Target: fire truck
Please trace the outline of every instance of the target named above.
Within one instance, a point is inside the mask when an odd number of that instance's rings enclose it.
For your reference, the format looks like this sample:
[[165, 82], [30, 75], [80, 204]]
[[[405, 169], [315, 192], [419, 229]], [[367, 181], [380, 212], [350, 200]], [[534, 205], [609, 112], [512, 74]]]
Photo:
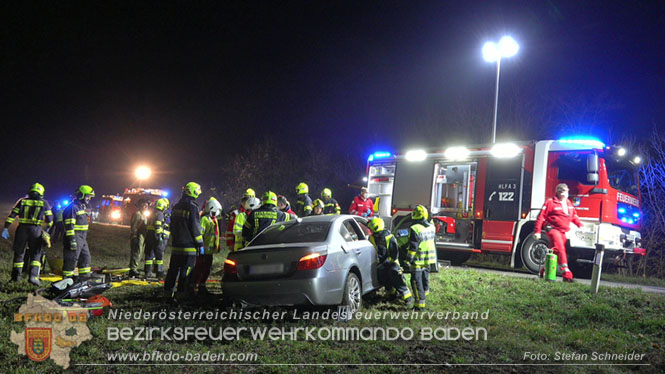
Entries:
[[101, 222], [112, 223], [122, 223], [122, 213], [123, 197], [118, 195], [103, 195], [101, 201], [99, 208], [99, 219]]
[[570, 197], [583, 224], [582, 228], [573, 225], [567, 235], [569, 265], [583, 275], [590, 273], [597, 243], [604, 246], [607, 260], [627, 255], [645, 255], [646, 251], [641, 246], [640, 230], [642, 219], [638, 173], [640, 157], [621, 147], [610, 147], [593, 138], [565, 138], [557, 140], [547, 140], [516, 143], [498, 143], [490, 146], [456, 147], [433, 151], [413, 150], [400, 154], [377, 152], [369, 156], [367, 167], [367, 182], [370, 195], [376, 199], [375, 211], [393, 230], [398, 240], [408, 234], [409, 213], [418, 204], [426, 206], [437, 228], [436, 244], [439, 258], [448, 259], [454, 264], [460, 264], [469, 259], [472, 253], [490, 253], [510, 256], [512, 268], [524, 267], [536, 274], [544, 263], [549, 245], [546, 234], [537, 240], [533, 235], [535, 222], [545, 200], [555, 195], [556, 184], [566, 183], [570, 190]]
[[136, 188], [126, 188], [123, 194], [122, 219], [125, 224], [129, 224], [132, 216], [137, 211], [137, 203], [142, 200], [146, 200], [151, 206], [159, 199], [163, 197], [168, 197], [168, 192], [162, 189], [134, 187]]

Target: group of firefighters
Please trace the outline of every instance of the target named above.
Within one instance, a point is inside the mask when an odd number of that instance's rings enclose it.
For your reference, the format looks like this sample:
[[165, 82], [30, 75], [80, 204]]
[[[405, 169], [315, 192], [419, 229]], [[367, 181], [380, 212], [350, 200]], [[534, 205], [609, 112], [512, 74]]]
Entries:
[[[187, 296], [194, 292], [207, 293], [206, 282], [210, 274], [214, 254], [221, 250], [220, 222], [222, 214], [222, 204], [213, 197], [209, 198], [201, 211], [195, 200], [201, 195], [201, 186], [193, 181], [183, 187], [182, 199], [171, 208], [167, 198], [158, 199], [147, 215], [148, 201], [139, 201], [139, 208], [132, 218], [130, 276], [137, 276], [140, 259], [145, 251], [145, 278], [165, 276], [164, 295], [168, 302], [175, 302], [176, 283], [178, 293]], [[373, 216], [373, 204], [365, 187], [350, 206], [349, 213], [369, 218], [368, 226], [372, 234], [369, 240], [377, 250], [379, 280], [391, 296], [400, 298], [408, 305], [422, 310], [426, 305], [426, 297], [429, 293], [429, 268], [436, 260], [435, 225], [430, 221], [427, 209], [421, 205], [412, 210], [405, 256], [400, 256], [397, 242], [393, 234], [385, 227], [383, 219]], [[260, 201], [251, 187], [245, 191], [239, 208], [231, 211], [227, 216], [227, 229], [224, 237], [228, 250], [235, 251], [241, 249], [265, 228], [275, 223], [312, 215], [340, 214], [341, 210], [330, 189], [323, 189], [321, 199], [311, 200], [307, 184], [301, 182], [296, 188], [297, 198], [294, 212], [285, 197], [267, 190]], [[9, 240], [9, 226], [18, 218], [19, 224], [16, 230], [13, 247], [14, 255], [11, 278], [15, 282], [21, 279], [25, 261], [29, 261], [29, 283], [40, 285], [39, 275], [44, 261], [43, 245], [51, 246], [50, 235], [54, 220], [50, 205], [44, 198], [45, 188], [36, 182], [30, 187], [27, 196], [17, 202], [5, 222], [2, 238]], [[74, 277], [77, 266], [79, 278], [91, 273], [91, 260], [87, 240], [90, 211], [89, 202], [95, 195], [93, 188], [82, 184], [74, 193], [74, 200], [61, 211], [64, 227], [62, 277]], [[572, 281], [573, 276], [566, 263], [565, 234], [571, 223], [582, 226], [573, 206], [568, 199], [568, 188], [564, 183], [556, 187], [556, 195], [545, 203], [536, 223], [534, 235], [539, 240], [544, 222], [551, 227], [547, 234], [555, 252], [565, 281]], [[164, 252], [170, 237], [172, 250], [168, 272], [164, 272]], [[413, 294], [409, 291], [404, 279], [402, 267], [410, 269]]]

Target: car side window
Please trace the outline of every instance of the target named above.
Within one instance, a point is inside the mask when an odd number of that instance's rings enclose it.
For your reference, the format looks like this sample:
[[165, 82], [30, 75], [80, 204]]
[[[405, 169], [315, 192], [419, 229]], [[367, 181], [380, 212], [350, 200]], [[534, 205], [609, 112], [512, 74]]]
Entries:
[[359, 236], [351, 221], [352, 220], [348, 220], [344, 222], [343, 223], [340, 229], [340, 233], [344, 238], [347, 241], [355, 241], [359, 240]]
[[371, 230], [369, 229], [367, 225], [367, 221], [364, 220], [360, 217], [354, 217], [354, 219], [360, 229], [363, 233], [365, 237], [365, 238], [369, 238], [372, 234]]

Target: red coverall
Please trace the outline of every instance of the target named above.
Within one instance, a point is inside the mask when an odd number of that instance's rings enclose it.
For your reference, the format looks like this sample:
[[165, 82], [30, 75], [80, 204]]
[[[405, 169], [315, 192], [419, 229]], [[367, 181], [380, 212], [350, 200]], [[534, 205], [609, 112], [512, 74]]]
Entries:
[[568, 268], [566, 248], [566, 238], [565, 233], [570, 230], [570, 222], [574, 223], [579, 227], [583, 226], [570, 200], [566, 199], [566, 203], [568, 208], [568, 215], [563, 209], [562, 202], [556, 196], [547, 200], [542, 208], [535, 225], [534, 233], [540, 234], [545, 221], [551, 226], [551, 230], [547, 234], [554, 253], [558, 256], [558, 263], [562, 271], [564, 272], [563, 277], [566, 279], [572, 279], [573, 275]]
[[354, 199], [349, 209], [349, 213], [353, 215], [363, 216], [368, 217], [373, 217], [373, 201], [368, 198], [364, 199], [359, 195], [354, 197]]

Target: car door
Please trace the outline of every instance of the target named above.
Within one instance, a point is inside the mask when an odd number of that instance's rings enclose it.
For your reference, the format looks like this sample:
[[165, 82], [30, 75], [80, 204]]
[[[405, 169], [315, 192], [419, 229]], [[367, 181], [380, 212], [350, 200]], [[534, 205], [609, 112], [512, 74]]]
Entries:
[[356, 252], [359, 266], [361, 271], [363, 283], [363, 292], [368, 292], [378, 287], [377, 265], [378, 259], [377, 253], [374, 247], [368, 239], [371, 232], [367, 226], [354, 219], [352, 219], [344, 222], [348, 230], [353, 230], [353, 235], [357, 242]]

